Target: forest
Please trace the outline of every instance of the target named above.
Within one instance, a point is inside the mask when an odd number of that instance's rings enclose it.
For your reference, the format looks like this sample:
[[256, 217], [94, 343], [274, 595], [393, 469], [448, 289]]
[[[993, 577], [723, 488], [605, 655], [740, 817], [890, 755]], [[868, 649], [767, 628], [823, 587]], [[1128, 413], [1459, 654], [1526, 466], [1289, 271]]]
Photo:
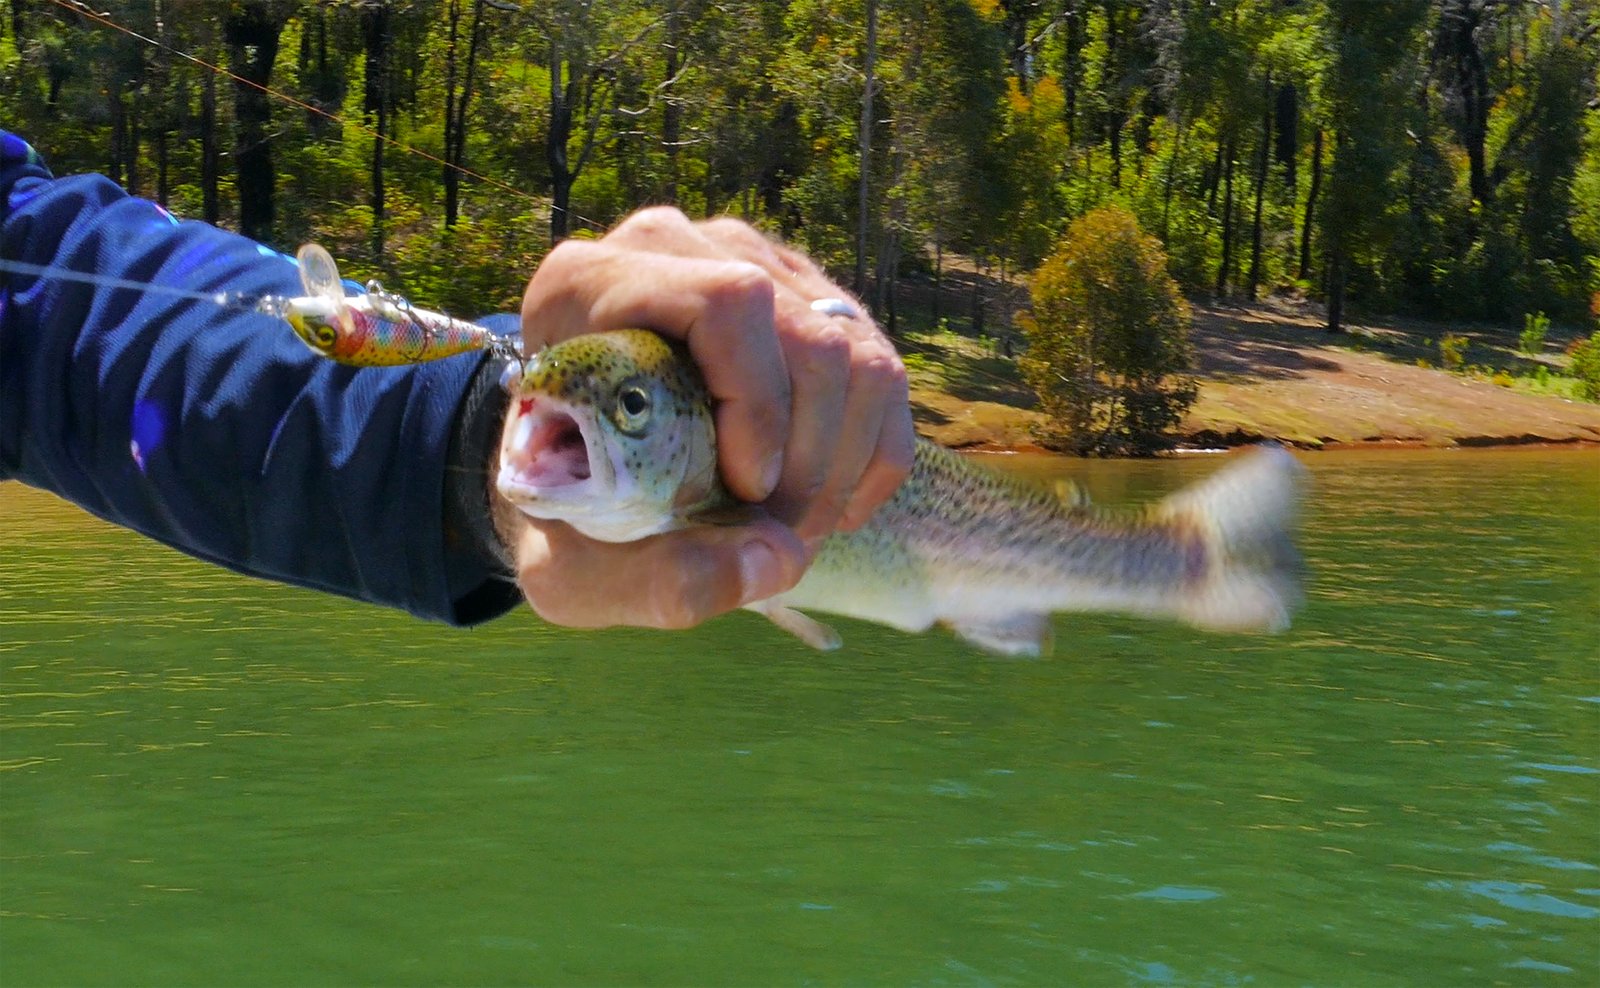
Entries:
[[57, 174], [96, 170], [183, 216], [221, 223], [280, 248], [315, 239], [360, 270], [384, 276], [421, 303], [471, 313], [507, 306], [552, 242], [596, 233], [632, 209], [652, 202], [744, 217], [818, 255], [895, 330], [908, 292], [933, 287], [931, 321], [941, 320], [939, 285], [955, 259], [1006, 281], [1027, 277], [1071, 221], [1102, 205], [1122, 206], [1159, 240], [1184, 291], [1228, 298], [1289, 291], [1325, 305], [1330, 331], [1352, 310], [1506, 322], [1536, 311], [1572, 324], [1600, 317], [1600, 5], [1580, 0], [531, 0], [8, 0], [0, 5], [0, 77], [5, 126], [35, 143]]

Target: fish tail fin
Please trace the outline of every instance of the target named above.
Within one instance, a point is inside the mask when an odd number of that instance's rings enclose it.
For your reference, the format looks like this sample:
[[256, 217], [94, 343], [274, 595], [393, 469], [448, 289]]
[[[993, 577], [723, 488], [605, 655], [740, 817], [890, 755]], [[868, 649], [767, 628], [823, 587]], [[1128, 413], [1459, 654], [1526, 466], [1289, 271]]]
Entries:
[[1283, 631], [1301, 602], [1303, 567], [1293, 536], [1306, 471], [1285, 448], [1266, 444], [1202, 481], [1166, 498], [1157, 508], [1157, 517], [1202, 535], [1205, 546], [1205, 573], [1175, 601], [1176, 617], [1190, 624], [1214, 631]]

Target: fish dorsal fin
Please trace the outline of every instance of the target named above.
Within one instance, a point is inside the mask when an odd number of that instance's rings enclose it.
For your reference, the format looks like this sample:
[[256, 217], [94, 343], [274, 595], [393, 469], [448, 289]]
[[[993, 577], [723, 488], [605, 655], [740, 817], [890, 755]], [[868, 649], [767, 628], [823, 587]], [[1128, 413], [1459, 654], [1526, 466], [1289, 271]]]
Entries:
[[760, 613], [780, 628], [790, 633], [815, 649], [826, 651], [836, 650], [842, 645], [842, 639], [835, 630], [796, 610], [769, 600], [746, 605], [747, 609]]
[[1092, 504], [1087, 490], [1079, 484], [1073, 481], [1058, 478], [1053, 485], [1053, 491], [1058, 500], [1069, 509], [1076, 509], [1087, 508]]
[[944, 622], [952, 632], [971, 644], [992, 654], [1010, 657], [1039, 657], [1049, 655], [1053, 649], [1054, 635], [1049, 615], [1030, 612], [1020, 612], [991, 619], [964, 619]]

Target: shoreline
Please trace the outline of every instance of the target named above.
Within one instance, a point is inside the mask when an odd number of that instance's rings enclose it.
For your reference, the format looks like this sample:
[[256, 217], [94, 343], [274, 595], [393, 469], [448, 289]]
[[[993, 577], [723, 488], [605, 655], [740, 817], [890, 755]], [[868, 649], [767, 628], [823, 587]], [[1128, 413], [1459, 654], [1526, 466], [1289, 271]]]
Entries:
[[[1308, 303], [1277, 297], [1250, 306], [1194, 301], [1191, 335], [1197, 357], [1198, 397], [1172, 434], [1173, 446], [1156, 454], [1233, 448], [1271, 441], [1299, 450], [1600, 449], [1600, 404], [1506, 386], [1531, 369], [1561, 367], [1562, 351], [1579, 331], [1553, 332], [1543, 351], [1530, 356], [1517, 350], [1517, 333], [1511, 327], [1455, 327], [1404, 320], [1370, 320], [1332, 337], [1323, 330], [1318, 313]], [[919, 364], [912, 376], [911, 397], [918, 433], [942, 445], [969, 452], [1058, 454], [1038, 442], [1035, 428], [1043, 419], [1011, 360], [969, 338], [947, 333], [914, 342], [920, 351], [938, 351], [937, 360]], [[1435, 340], [1448, 331], [1467, 338], [1466, 357], [1475, 374], [1440, 369]]]
[[1135, 460], [1190, 455], [1220, 455], [1259, 444], [1277, 442], [1296, 452], [1317, 453], [1378, 452], [1435, 452], [1600, 451], [1600, 441], [1581, 438], [1553, 439], [1543, 438], [1502, 440], [1493, 436], [1442, 445], [1411, 439], [1381, 439], [1355, 442], [1337, 441], [1314, 445], [1299, 445], [1264, 436], [1236, 442], [1204, 445], [1184, 443], [1159, 451], [1148, 457], [1080, 457], [1032, 443], [1009, 444], [990, 441], [980, 441], [947, 447], [959, 453], [986, 455], [1031, 455], [1090, 460], [1105, 459]]

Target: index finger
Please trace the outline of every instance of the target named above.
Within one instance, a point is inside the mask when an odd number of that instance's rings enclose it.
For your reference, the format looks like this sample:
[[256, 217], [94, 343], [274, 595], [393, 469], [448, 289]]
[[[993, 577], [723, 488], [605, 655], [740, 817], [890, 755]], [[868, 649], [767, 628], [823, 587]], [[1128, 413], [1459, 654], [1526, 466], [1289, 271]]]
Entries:
[[547, 256], [524, 295], [523, 316], [525, 338], [560, 340], [583, 333], [626, 328], [648, 328], [686, 343], [714, 399], [720, 463], [724, 481], [735, 496], [754, 503], [767, 499], [777, 482], [790, 422], [790, 381], [774, 325], [774, 291], [771, 277], [758, 266], [738, 261], [669, 255], [606, 246], [603, 242], [583, 244], [572, 242]]

